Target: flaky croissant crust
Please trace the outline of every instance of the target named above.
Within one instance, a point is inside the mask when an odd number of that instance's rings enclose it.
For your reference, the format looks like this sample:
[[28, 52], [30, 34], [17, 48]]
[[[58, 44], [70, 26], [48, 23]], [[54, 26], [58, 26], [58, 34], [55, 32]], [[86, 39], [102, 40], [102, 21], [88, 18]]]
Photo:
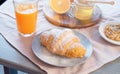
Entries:
[[56, 54], [67, 57], [72, 58], [82, 57], [84, 56], [86, 51], [84, 47], [80, 44], [80, 42], [79, 38], [75, 35], [73, 31], [69, 29], [54, 29], [47, 31], [43, 32], [40, 36], [40, 38], [42, 45], [46, 47], [49, 51], [55, 54]]

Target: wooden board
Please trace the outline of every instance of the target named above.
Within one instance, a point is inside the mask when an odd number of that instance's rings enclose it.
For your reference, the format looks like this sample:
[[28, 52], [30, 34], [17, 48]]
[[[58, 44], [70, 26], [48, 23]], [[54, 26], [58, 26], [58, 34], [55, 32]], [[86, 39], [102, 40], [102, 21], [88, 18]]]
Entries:
[[88, 27], [94, 25], [100, 21], [102, 13], [99, 7], [97, 6], [95, 6], [92, 18], [89, 20], [82, 21], [77, 19], [77, 18], [74, 17], [74, 15], [72, 15], [72, 9], [70, 9], [67, 13], [63, 14], [58, 14], [53, 11], [50, 7], [49, 4], [49, 0], [48, 3], [47, 1], [45, 5], [44, 3], [43, 11], [47, 20], [53, 24], [58, 26], [70, 28], [81, 28]]

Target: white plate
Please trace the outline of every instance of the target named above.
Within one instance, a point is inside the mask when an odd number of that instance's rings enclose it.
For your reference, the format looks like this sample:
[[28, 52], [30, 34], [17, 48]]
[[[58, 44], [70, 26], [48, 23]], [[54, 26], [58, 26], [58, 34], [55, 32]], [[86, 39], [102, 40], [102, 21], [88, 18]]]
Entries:
[[79, 33], [76, 31], [74, 31], [76, 35], [80, 38], [81, 43], [86, 49], [86, 53], [84, 57], [82, 58], [71, 58], [73, 59], [69, 58], [68, 58], [60, 56], [53, 54], [47, 50], [44, 46], [41, 45], [41, 42], [39, 38], [40, 34], [35, 37], [32, 42], [32, 49], [35, 55], [42, 61], [48, 64], [56, 66], [63, 67], [73, 66], [79, 64], [81, 64], [87, 60], [91, 55], [93, 51], [91, 42], [87, 39], [89, 38], [86, 38], [83, 34]]
[[116, 25], [120, 24], [120, 22], [118, 21], [107, 21], [107, 22], [100, 25], [99, 30], [100, 35], [107, 41], [113, 44], [120, 45], [120, 42], [110, 39], [107, 37], [106, 36], [104, 32], [104, 30], [106, 26], [111, 24]]

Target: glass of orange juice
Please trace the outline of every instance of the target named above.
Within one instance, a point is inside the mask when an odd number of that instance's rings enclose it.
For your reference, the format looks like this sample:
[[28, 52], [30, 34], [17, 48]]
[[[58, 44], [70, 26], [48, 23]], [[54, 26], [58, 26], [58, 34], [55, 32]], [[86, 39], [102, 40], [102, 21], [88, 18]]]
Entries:
[[38, 9], [38, 0], [13, 0], [15, 10], [16, 20], [18, 31], [21, 35], [26, 36], [31, 36], [34, 32], [35, 34], [36, 26], [37, 19]]
[[[88, 2], [88, 0], [74, 0], [74, 8], [73, 13], [76, 18], [80, 20], [88, 20], [92, 18], [92, 16], [94, 9], [94, 3]], [[93, 1], [95, 0], [90, 0]]]

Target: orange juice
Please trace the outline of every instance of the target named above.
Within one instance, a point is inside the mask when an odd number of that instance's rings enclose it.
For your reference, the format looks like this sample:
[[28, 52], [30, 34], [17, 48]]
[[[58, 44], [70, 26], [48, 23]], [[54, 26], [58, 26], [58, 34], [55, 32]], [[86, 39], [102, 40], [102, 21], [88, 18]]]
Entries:
[[16, 8], [15, 12], [16, 16], [17, 25], [18, 29], [19, 32], [23, 34], [33, 34], [31, 33], [35, 32], [36, 26], [37, 16], [37, 12], [38, 14], [37, 7], [36, 9], [34, 5], [18, 5]]

